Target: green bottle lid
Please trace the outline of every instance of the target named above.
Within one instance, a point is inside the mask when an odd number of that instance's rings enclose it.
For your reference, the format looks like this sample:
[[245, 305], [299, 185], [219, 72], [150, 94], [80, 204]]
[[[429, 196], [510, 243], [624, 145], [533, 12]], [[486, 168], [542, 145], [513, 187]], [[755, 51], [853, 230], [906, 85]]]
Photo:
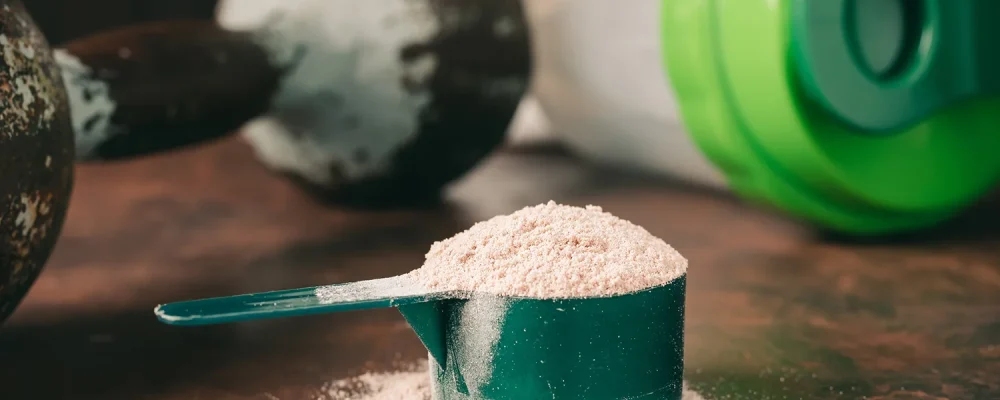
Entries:
[[1000, 36], [1000, 27], [993, 21], [1000, 12], [1000, 2], [993, 0], [791, 0], [791, 45], [796, 67], [806, 93], [843, 122], [864, 132], [886, 134], [912, 126], [947, 107], [971, 99], [997, 93], [1000, 83], [997, 73], [1000, 61], [994, 40]]
[[749, 199], [769, 204], [833, 230], [857, 234], [882, 234], [924, 227], [946, 219], [990, 188], [1000, 172], [1000, 158], [992, 156], [1000, 146], [1000, 136], [992, 133], [1000, 125], [999, 100], [982, 100], [944, 109], [912, 127], [886, 136], [865, 135], [863, 131], [843, 124], [804, 94], [790, 49], [790, 3], [794, 0], [664, 0], [662, 28], [667, 70], [679, 99], [682, 116], [695, 142], [726, 175], [733, 189]]

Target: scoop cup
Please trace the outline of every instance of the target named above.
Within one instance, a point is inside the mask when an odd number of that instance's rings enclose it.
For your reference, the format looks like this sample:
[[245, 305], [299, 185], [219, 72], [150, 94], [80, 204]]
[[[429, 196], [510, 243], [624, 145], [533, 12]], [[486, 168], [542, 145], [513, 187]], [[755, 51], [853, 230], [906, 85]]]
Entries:
[[156, 307], [155, 313], [162, 322], [172, 325], [193, 326], [396, 306], [430, 353], [435, 399], [680, 399], [682, 391], [684, 315], [686, 274], [662, 286], [627, 294], [605, 297], [547, 299], [520, 298], [483, 293], [437, 291], [427, 290], [403, 276], [333, 285], [172, 303]]

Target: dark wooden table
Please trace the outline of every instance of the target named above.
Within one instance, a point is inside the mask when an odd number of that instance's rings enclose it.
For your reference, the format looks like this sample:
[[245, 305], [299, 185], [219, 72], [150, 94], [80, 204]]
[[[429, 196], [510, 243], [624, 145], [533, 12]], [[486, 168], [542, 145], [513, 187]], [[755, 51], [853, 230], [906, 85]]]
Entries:
[[318, 205], [282, 178], [265, 172], [241, 143], [231, 140], [194, 150], [123, 164], [81, 167], [67, 230], [49, 266], [19, 311], [0, 331], [0, 399], [296, 400], [317, 398], [325, 382], [398, 361], [427, 356], [403, 320], [392, 309], [197, 328], [179, 328], [158, 324], [151, 311], [158, 302], [314, 285], [391, 275], [419, 266], [427, 246], [485, 218], [551, 199], [572, 204], [598, 204], [666, 239], [690, 259], [686, 352], [688, 379], [709, 399], [1000, 399], [1000, 207], [988, 202], [942, 230], [923, 236], [878, 243], [858, 243], [825, 236], [724, 195], [585, 165], [566, 156], [524, 153], [495, 156], [454, 188], [446, 204], [429, 210], [359, 212]]

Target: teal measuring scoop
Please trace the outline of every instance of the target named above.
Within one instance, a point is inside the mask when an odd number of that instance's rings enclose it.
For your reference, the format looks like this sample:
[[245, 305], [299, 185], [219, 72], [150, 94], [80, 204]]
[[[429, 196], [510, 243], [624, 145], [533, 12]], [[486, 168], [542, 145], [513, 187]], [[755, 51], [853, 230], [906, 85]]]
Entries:
[[160, 305], [154, 311], [160, 321], [172, 325], [192, 326], [385, 307], [397, 307], [429, 352], [434, 398], [444, 400], [473, 399], [508, 399], [679, 400], [682, 394], [684, 316], [686, 275], [665, 285], [627, 294], [609, 297], [550, 299], [519, 298], [480, 293], [426, 291], [404, 276], [325, 286], [197, 300]]

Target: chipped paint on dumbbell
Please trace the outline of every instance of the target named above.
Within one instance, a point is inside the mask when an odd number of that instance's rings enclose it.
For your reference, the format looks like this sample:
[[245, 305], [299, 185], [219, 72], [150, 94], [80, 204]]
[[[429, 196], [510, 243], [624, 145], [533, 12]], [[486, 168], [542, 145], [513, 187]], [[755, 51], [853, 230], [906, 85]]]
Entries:
[[58, 69], [54, 65], [47, 43], [19, 1], [0, 0], [0, 112], [0, 182], [0, 323], [10, 315], [40, 273], [54, 246], [64, 220], [72, 187], [72, 140], [67, 103]]
[[63, 49], [58, 49], [53, 51], [54, 58], [62, 70], [62, 76], [70, 106], [71, 119], [75, 135], [76, 155], [78, 159], [90, 159], [95, 157], [97, 148], [112, 136], [124, 132], [124, 128], [113, 124], [111, 120], [116, 108], [116, 103], [111, 96], [108, 82], [100, 79], [94, 71], [74, 55]]
[[332, 165], [338, 165], [343, 179], [354, 179], [377, 173], [400, 146], [413, 139], [419, 128], [419, 115], [431, 100], [426, 83], [437, 67], [437, 59], [430, 53], [410, 62], [400, 62], [400, 54], [408, 46], [429, 41], [441, 28], [428, 4], [406, 0], [350, 2], [317, 0], [313, 1], [282, 1], [278, 4], [240, 2], [225, 9], [219, 21], [227, 28], [240, 29], [250, 23], [247, 13], [258, 11], [252, 8], [267, 4], [270, 9], [266, 18], [255, 20], [265, 22], [264, 38], [278, 65], [294, 63], [274, 100], [272, 114], [245, 127], [246, 137], [264, 162], [275, 169], [295, 171], [311, 182], [322, 185], [336, 183]]
[[10, 315], [36, 279], [53, 250], [65, 218], [73, 186], [74, 140], [82, 158], [120, 158], [170, 149], [219, 137], [264, 111], [282, 72], [271, 68], [265, 53], [246, 34], [224, 31], [210, 21], [176, 21], [138, 25], [71, 41], [64, 50], [53, 52], [19, 0], [0, 0], [0, 231], [0, 323]]
[[[389, 181], [424, 180], [430, 185], [441, 185], [464, 172], [502, 142], [504, 131], [526, 86], [530, 68], [525, 26], [517, 0], [481, 3], [475, 2], [431, 0], [403, 0], [355, 1], [311, 0], [289, 1], [276, 0], [251, 2], [222, 1], [217, 18], [226, 29], [257, 31], [262, 45], [271, 51], [273, 63], [288, 70], [269, 112], [244, 127], [244, 136], [264, 163], [276, 170], [286, 172], [324, 190], [337, 192], [347, 186], [387, 187]], [[441, 39], [452, 40], [457, 36], [476, 34], [487, 23], [494, 31], [481, 45], [491, 50], [506, 39], [517, 43], [508, 61], [497, 62], [498, 66], [481, 66], [454, 56], [461, 50], [441, 44]], [[461, 106], [486, 115], [473, 125], [455, 116], [455, 98], [462, 98]], [[424, 168], [413, 159], [422, 157], [441, 165]], [[481, 135], [479, 139], [452, 140], [464, 127], [466, 138]], [[502, 50], [486, 58], [503, 57]], [[446, 165], [448, 158], [458, 158], [452, 165]], [[482, 110], [496, 106], [499, 112]], [[441, 105], [443, 98], [453, 103]], [[491, 125], [505, 125], [493, 130]]]
[[265, 112], [283, 71], [272, 68], [267, 55], [248, 34], [223, 30], [211, 21], [159, 21], [118, 28], [71, 41], [63, 48], [54, 51], [70, 102], [79, 160], [98, 160], [117, 159], [164, 151], [217, 138], [231, 132], [250, 119]]
[[43, 38], [29, 33], [18, 35], [11, 32], [31, 26], [31, 21], [23, 18], [11, 9], [9, 5], [4, 5], [2, 12], [4, 19], [10, 19], [18, 28], [9, 28], [0, 35], [0, 47], [4, 65], [1, 72], [4, 76], [4, 84], [0, 86], [0, 94], [3, 98], [0, 110], [0, 118], [3, 122], [0, 131], [5, 135], [10, 136], [35, 133], [39, 130], [49, 129], [62, 99], [59, 93], [58, 80], [53, 80], [48, 71], [40, 60], [44, 59], [47, 45]]

